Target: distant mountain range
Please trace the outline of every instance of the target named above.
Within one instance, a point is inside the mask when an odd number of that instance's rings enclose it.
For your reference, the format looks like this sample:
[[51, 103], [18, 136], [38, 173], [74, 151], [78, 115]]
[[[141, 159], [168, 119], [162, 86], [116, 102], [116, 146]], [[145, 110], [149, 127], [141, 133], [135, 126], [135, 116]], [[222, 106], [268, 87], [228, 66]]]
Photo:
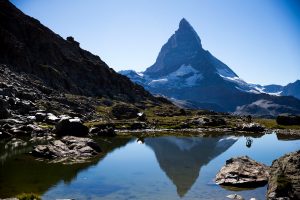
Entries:
[[[161, 49], [155, 63], [144, 71], [138, 73], [132, 70], [125, 70], [119, 72], [139, 84], [152, 93], [166, 96], [175, 102], [182, 106], [207, 109], [218, 111], [235, 112], [241, 114], [250, 112], [247, 106], [255, 104], [255, 109], [251, 109], [251, 114], [258, 115], [273, 116], [282, 113], [300, 113], [300, 100], [296, 99], [300, 96], [299, 80], [286, 86], [273, 85], [263, 86], [256, 84], [251, 84], [244, 81], [232, 70], [225, 64], [212, 55], [209, 51], [203, 49], [200, 38], [186, 19], [182, 19], [179, 24], [179, 28], [168, 40]], [[288, 97], [284, 95], [293, 96], [295, 97]]]

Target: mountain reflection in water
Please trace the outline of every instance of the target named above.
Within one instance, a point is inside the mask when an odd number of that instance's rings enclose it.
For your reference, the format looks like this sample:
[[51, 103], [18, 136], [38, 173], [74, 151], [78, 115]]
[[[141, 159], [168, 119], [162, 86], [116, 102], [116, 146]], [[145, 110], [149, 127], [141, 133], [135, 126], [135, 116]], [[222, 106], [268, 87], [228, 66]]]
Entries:
[[154, 152], [157, 160], [161, 168], [176, 186], [178, 195], [182, 197], [186, 194], [195, 182], [199, 176], [200, 170], [202, 166], [206, 165], [213, 159], [224, 152], [237, 141], [238, 138], [234, 137], [217, 137], [213, 138], [187, 137], [161, 137], [157, 138], [145, 138], [145, 144], [151, 148]]

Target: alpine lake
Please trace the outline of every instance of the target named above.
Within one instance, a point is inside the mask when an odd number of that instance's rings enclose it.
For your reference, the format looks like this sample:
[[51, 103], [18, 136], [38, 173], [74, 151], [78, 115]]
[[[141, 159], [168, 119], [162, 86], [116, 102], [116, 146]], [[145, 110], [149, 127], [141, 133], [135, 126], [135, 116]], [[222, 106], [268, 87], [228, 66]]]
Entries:
[[259, 199], [265, 199], [267, 186], [256, 188], [248, 188], [236, 190], [236, 188], [224, 188], [214, 183], [214, 177], [229, 158], [239, 156], [246, 155], [255, 160], [271, 166], [272, 161], [287, 153], [300, 149], [300, 140], [279, 139], [275, 133], [266, 134], [257, 138], [233, 135], [219, 136], [167, 136], [136, 138], [119, 136], [111, 138], [96, 138], [104, 153], [86, 163], [65, 164], [39, 160], [33, 157], [29, 153], [32, 149], [31, 145], [13, 149], [6, 149], [4, 144], [0, 144], [0, 198], [6, 198], [15, 196], [21, 193], [35, 193], [41, 195], [42, 199], [48, 200], [59, 199], [157, 199], [226, 199], [227, 194], [240, 194], [246, 199], [254, 198]]

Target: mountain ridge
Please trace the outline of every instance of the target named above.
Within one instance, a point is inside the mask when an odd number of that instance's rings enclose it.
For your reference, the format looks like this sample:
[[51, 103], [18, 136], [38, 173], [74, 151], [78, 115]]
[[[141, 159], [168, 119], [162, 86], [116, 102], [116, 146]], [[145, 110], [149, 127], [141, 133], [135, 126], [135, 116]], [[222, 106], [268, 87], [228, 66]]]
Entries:
[[85, 50], [80, 48], [80, 44], [72, 37], [68, 37], [66, 40], [43, 25], [38, 20], [26, 15], [18, 9], [10, 2], [6, 0], [0, 0], [0, 63], [4, 64], [12, 70], [19, 72], [24, 72], [40, 80], [46, 85], [58, 91], [82, 95], [115, 98], [127, 101], [138, 101], [144, 99], [149, 99], [153, 98], [151, 94], [138, 85], [133, 83], [127, 78], [117, 73], [106, 65], [99, 57]]

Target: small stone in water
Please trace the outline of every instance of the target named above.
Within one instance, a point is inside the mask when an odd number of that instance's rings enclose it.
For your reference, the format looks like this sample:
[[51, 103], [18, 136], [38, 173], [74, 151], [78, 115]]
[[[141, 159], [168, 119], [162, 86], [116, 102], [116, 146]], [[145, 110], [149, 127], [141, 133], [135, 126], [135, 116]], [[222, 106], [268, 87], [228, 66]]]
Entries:
[[244, 200], [245, 199], [241, 196], [237, 194], [231, 194], [225, 197], [232, 199]]

